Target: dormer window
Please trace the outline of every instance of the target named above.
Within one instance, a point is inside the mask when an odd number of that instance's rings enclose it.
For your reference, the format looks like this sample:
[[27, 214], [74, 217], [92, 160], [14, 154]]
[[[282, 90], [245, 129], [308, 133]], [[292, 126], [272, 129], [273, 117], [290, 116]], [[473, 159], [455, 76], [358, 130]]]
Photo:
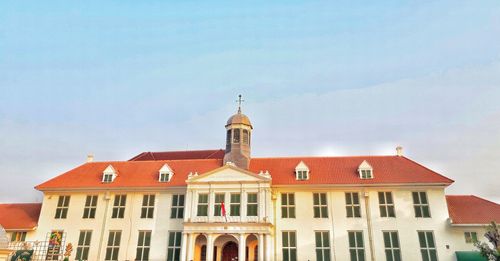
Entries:
[[373, 177], [373, 168], [366, 160], [362, 162], [358, 168], [358, 173], [360, 178], [363, 179], [372, 179]]
[[111, 166], [113, 165], [109, 165], [103, 172], [102, 182], [105, 183], [109, 183], [113, 182], [117, 175], [117, 174], [116, 170]]
[[309, 178], [309, 169], [306, 164], [302, 161], [295, 167], [296, 180], [308, 180]]
[[159, 170], [159, 182], [169, 182], [171, 179], [173, 175], [173, 172], [170, 167], [166, 164]]

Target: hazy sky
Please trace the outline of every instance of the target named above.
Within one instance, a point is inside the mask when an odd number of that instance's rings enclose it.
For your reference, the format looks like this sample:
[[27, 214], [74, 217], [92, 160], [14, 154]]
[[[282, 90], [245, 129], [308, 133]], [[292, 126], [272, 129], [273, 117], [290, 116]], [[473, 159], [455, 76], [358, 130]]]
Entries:
[[405, 155], [455, 180], [447, 190], [448, 194], [476, 194], [500, 203], [500, 1], [293, 1], [281, 1], [0, 1], [0, 181], [0, 202], [40, 201], [41, 193], [32, 189], [35, 185], [83, 163], [87, 154], [94, 153], [97, 160], [125, 160], [143, 151], [155, 151], [224, 148], [224, 122], [236, 110], [235, 99], [240, 92], [246, 101], [243, 110], [251, 118], [254, 128], [252, 152], [254, 156], [394, 154], [396, 145], [403, 145]]

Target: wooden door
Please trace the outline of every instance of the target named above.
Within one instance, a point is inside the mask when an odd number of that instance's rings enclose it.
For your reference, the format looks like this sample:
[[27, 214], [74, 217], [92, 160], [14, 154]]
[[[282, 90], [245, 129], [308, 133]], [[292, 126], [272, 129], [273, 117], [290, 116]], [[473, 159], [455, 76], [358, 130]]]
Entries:
[[236, 261], [238, 257], [238, 246], [237, 244], [233, 242], [228, 242], [224, 247], [222, 253], [222, 261]]

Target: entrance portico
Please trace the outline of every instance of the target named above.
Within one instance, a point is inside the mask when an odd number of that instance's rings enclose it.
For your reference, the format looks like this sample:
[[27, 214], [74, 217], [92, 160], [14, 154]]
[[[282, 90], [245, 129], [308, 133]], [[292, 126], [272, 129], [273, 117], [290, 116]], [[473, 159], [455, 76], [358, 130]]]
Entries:
[[239, 233], [192, 233], [184, 232], [182, 240], [181, 261], [228, 261], [241, 260], [250, 261], [265, 260], [264, 257], [270, 257], [272, 249], [271, 244], [271, 238], [269, 234], [261, 233], [257, 234]]

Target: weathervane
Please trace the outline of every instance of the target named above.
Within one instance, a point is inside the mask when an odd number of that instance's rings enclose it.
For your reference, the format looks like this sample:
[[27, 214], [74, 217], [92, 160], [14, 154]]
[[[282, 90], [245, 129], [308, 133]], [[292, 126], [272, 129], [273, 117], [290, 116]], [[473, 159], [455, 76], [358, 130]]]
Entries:
[[238, 113], [241, 113], [241, 106], [242, 102], [246, 101], [242, 99], [242, 95], [240, 93], [238, 96], [238, 100], [235, 101], [238, 102]]

